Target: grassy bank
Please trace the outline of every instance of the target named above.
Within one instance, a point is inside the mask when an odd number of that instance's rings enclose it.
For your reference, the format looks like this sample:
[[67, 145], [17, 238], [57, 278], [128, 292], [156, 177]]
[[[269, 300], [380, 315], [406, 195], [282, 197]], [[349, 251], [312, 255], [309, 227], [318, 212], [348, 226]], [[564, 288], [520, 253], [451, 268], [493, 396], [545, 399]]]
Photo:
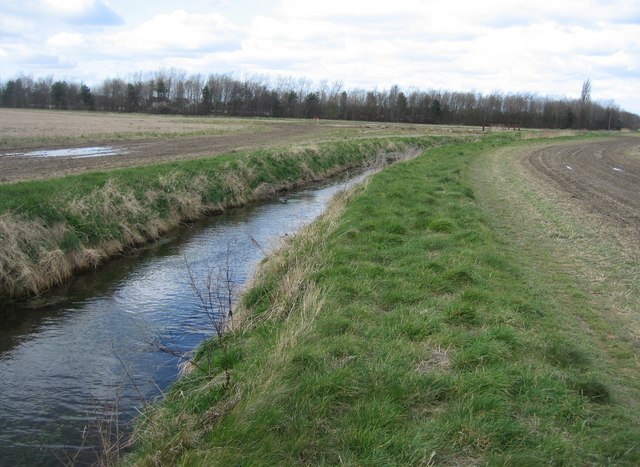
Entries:
[[[533, 269], [497, 221], [485, 204], [493, 199], [486, 192], [479, 198], [469, 170], [506, 141], [488, 139], [483, 142], [452, 145], [428, 151], [424, 156], [385, 169], [362, 188], [336, 201], [324, 218], [294, 238], [264, 264], [244, 297], [221, 350], [220, 341], [210, 341], [200, 349], [200, 361], [213, 362], [214, 371], [197, 369], [177, 383], [161, 405], [146, 414], [136, 431], [137, 449], [129, 462], [141, 465], [290, 465], [294, 464], [413, 465], [603, 465], [640, 463], [639, 389], [636, 383], [617, 376], [619, 370], [628, 371], [631, 343], [620, 340], [613, 353], [600, 346], [592, 328], [584, 326], [584, 313], [594, 305], [568, 275], [541, 262]], [[490, 191], [491, 179], [481, 185]], [[222, 373], [230, 371], [229, 385]]]
[[64, 280], [76, 271], [94, 266], [128, 248], [156, 238], [179, 224], [208, 214], [272, 195], [280, 190], [366, 165], [385, 155], [399, 154], [414, 148], [422, 148], [442, 143], [451, 138], [425, 137], [426, 138], [360, 140], [267, 150], [136, 168], [123, 169], [47, 180], [0, 185], [0, 299], [38, 293]]

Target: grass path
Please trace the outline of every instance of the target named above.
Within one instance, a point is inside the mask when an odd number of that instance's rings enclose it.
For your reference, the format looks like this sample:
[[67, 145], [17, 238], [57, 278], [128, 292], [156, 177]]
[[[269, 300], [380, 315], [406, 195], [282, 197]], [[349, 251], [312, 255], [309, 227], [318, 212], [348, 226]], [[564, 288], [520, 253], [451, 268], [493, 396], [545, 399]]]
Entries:
[[[229, 351], [221, 352], [218, 340], [209, 342], [200, 351], [201, 362], [210, 362], [209, 371], [197, 370], [177, 383], [165, 401], [142, 419], [137, 433], [138, 449], [128, 461], [142, 465], [296, 465], [305, 464], [400, 465], [637, 465], [640, 461], [640, 432], [636, 357], [619, 321], [602, 319], [582, 280], [568, 274], [566, 263], [543, 243], [529, 243], [546, 227], [530, 221], [518, 203], [530, 204], [528, 189], [509, 197], [523, 181], [517, 177], [497, 183], [495, 167], [513, 159], [511, 153], [499, 148], [508, 142], [489, 138], [483, 142], [450, 145], [428, 151], [422, 157], [387, 168], [362, 188], [338, 200], [327, 214], [266, 261], [242, 300], [241, 320], [225, 338]], [[226, 385], [223, 370], [230, 370], [230, 384]]]

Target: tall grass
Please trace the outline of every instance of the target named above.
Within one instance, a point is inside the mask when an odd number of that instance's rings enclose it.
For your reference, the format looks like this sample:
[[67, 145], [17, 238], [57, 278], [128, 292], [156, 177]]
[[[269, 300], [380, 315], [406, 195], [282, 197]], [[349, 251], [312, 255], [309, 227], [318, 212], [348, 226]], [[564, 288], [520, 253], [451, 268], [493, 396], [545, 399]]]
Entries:
[[[469, 164], [501, 140], [484, 141], [429, 150], [423, 157], [387, 168], [364, 187], [338, 202], [322, 220], [288, 242], [276, 255], [268, 259], [243, 297], [244, 319], [230, 335], [232, 384], [225, 388], [218, 379], [196, 372], [178, 382], [162, 404], [142, 417], [137, 434], [138, 449], [129, 462], [141, 465], [292, 465], [323, 464], [382, 465], [638, 465], [640, 428], [635, 385], [610, 379], [618, 362], [599, 347], [590, 330], [581, 325], [581, 311], [588, 299], [575, 293], [570, 300], [548, 286], [547, 271], [525, 268], [509, 239], [498, 236], [478, 203], [469, 175]], [[201, 352], [217, 352], [206, 345]]]
[[0, 298], [9, 298], [38, 293], [62, 281], [78, 270], [94, 267], [106, 259], [128, 248], [154, 239], [183, 222], [269, 196], [299, 184], [328, 177], [347, 170], [362, 167], [382, 154], [400, 153], [413, 146], [426, 147], [445, 142], [448, 138], [426, 137], [428, 138], [359, 140], [282, 149], [261, 150], [246, 154], [230, 155], [144, 167], [92, 173], [49, 180], [0, 185]]

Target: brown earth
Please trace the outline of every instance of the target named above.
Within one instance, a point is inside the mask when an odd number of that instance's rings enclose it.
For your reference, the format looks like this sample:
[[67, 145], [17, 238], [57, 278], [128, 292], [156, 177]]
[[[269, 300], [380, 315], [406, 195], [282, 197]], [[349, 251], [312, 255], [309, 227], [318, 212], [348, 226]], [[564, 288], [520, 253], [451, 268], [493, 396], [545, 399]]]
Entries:
[[636, 237], [635, 242], [640, 241], [640, 138], [630, 135], [620, 137], [575, 143], [546, 146], [527, 155], [523, 162], [528, 170], [568, 196], [582, 208], [589, 212], [598, 214], [605, 217], [617, 227]]
[[[0, 182], [48, 178], [83, 172], [153, 164], [163, 162], [195, 158], [301, 141], [327, 131], [327, 126], [314, 125], [308, 121], [294, 122], [270, 122], [263, 120], [250, 120], [137, 115], [38, 111], [19, 111], [3, 109], [0, 113], [0, 126], [3, 141], [0, 147]], [[92, 146], [108, 146], [123, 152], [118, 155], [82, 158], [62, 157], [29, 157], [10, 154], [47, 149], [57, 149]]]
[[[153, 164], [163, 162], [205, 157], [238, 151], [269, 147], [310, 143], [336, 139], [398, 135], [477, 133], [479, 129], [467, 127], [437, 127], [425, 125], [387, 124], [360, 122], [232, 118], [85, 112], [74, 112], [39, 110], [0, 109], [0, 183], [49, 178], [84, 172]], [[12, 155], [37, 150], [49, 150], [92, 146], [107, 146], [123, 152], [117, 155], [85, 158], [59, 157], [31, 157]]]
[[[102, 141], [99, 146], [108, 146], [123, 152], [119, 155], [81, 158], [63, 157], [33, 157], [0, 155], [0, 182], [9, 182], [23, 180], [48, 178], [90, 171], [106, 170], [125, 167], [146, 165], [222, 154], [237, 151], [276, 146], [284, 140], [291, 140], [298, 136], [308, 136], [320, 131], [314, 127], [307, 127], [284, 125], [273, 125], [265, 133], [195, 137], [184, 136], [171, 139], [160, 138], [135, 140], [123, 142]], [[90, 142], [82, 145], [65, 145], [64, 148], [98, 145]], [[38, 149], [56, 149], [56, 147], [46, 146]], [[18, 152], [13, 148], [6, 151], [6, 153]]]

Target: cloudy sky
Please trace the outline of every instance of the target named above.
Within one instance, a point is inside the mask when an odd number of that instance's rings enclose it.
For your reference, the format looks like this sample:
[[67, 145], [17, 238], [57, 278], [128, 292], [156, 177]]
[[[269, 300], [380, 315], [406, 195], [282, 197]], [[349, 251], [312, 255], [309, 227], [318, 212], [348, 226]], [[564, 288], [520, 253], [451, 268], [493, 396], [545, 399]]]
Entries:
[[591, 79], [593, 100], [613, 101], [624, 109], [640, 114], [640, 0], [386, 0], [195, 0], [184, 2], [172, 0], [2, 0], [0, 7], [0, 80], [10, 79], [20, 74], [80, 81], [94, 87], [107, 77], [126, 77], [133, 72], [176, 68], [191, 73], [244, 72], [342, 82], [345, 88], [383, 89], [395, 84], [403, 88], [438, 89], [483, 92], [531, 92], [546, 96], [579, 97], [583, 80]]

